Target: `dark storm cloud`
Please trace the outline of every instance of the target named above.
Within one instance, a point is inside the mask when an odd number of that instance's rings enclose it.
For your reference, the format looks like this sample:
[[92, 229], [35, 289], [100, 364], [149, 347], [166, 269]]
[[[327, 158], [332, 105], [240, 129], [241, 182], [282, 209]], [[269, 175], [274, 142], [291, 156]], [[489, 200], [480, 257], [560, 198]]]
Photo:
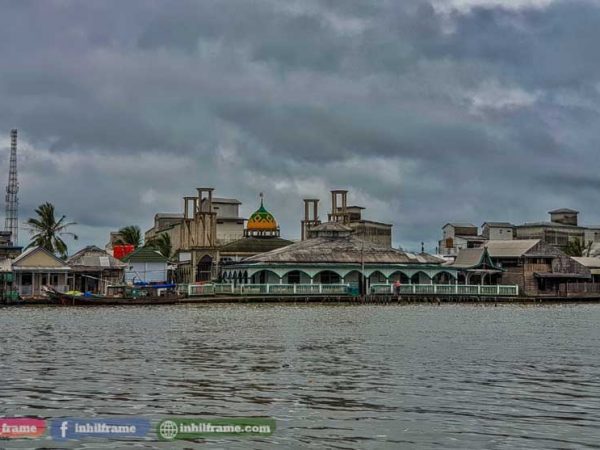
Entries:
[[309, 0], [282, 2], [273, 0], [133, 1], [76, 2], [68, 1], [0, 1], [0, 128], [5, 136], [16, 125], [22, 135], [21, 182], [22, 217], [30, 214], [36, 205], [48, 199], [82, 226], [84, 237], [102, 244], [109, 229], [132, 223], [149, 226], [155, 211], [179, 211], [182, 197], [201, 185], [216, 186], [218, 195], [240, 197], [247, 216], [255, 206], [257, 193], [265, 190], [268, 205], [279, 218], [285, 235], [297, 236], [302, 196], [320, 196], [326, 209], [329, 188], [349, 188], [352, 202], [366, 204], [368, 217], [395, 223], [395, 243], [414, 249], [422, 239], [431, 247], [439, 235], [439, 227], [450, 220], [510, 220], [514, 222], [545, 219], [547, 209], [566, 206], [582, 209], [585, 222], [600, 222], [600, 211], [590, 210], [590, 200], [598, 195], [596, 153], [599, 145], [600, 65], [596, 50], [600, 34], [600, 5], [587, 0], [499, 2], [490, 0], [406, 1]]

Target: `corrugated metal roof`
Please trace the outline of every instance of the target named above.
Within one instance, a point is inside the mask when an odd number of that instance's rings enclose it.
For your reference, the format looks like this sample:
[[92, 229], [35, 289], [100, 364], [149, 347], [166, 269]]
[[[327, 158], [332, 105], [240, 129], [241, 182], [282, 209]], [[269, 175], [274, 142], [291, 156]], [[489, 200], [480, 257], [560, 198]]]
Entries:
[[93, 245], [82, 249], [66, 260], [71, 267], [80, 268], [84, 267], [91, 268], [122, 268], [128, 265], [115, 258], [105, 251]]
[[550, 211], [549, 210], [549, 214], [578, 214], [579, 212], [579, 211], [567, 208], [560, 208], [562, 209], [558, 209]]
[[351, 235], [346, 236], [326, 237], [319, 237], [292, 244], [285, 247], [244, 259], [244, 263], [264, 263], [268, 264], [287, 263], [307, 263], [320, 264], [324, 263], [379, 264], [441, 264], [445, 261], [425, 253], [417, 255], [388, 247], [379, 246]]
[[184, 214], [182, 213], [156, 213], [155, 216], [155, 218], [184, 218]]
[[466, 268], [475, 266], [479, 264], [485, 252], [485, 248], [468, 248], [466, 249], [460, 249], [457, 256], [455, 261], [450, 266], [454, 267]]
[[353, 231], [353, 229], [341, 223], [337, 222], [326, 222], [319, 225], [310, 228], [311, 231], [320, 232], [320, 231], [351, 232]]
[[591, 268], [600, 268], [600, 258], [596, 257], [573, 257], [574, 260], [586, 267]]
[[520, 257], [540, 242], [539, 238], [534, 240], [492, 240], [485, 243], [485, 246], [488, 250], [489, 255], [493, 258], [504, 257]]
[[30, 255], [36, 252], [41, 252], [45, 253], [52, 258], [58, 262], [62, 263], [62, 268], [69, 268], [64, 261], [49, 251], [42, 247], [38, 246], [36, 247], [32, 247], [28, 249], [21, 254], [16, 258], [12, 262], [14, 268], [19, 263], [25, 259]]
[[169, 260], [159, 252], [150, 247], [142, 247], [139, 248], [122, 259], [123, 262], [166, 262]]
[[517, 226], [517, 228], [530, 227], [545, 227], [566, 228], [572, 228], [576, 229], [583, 228], [575, 225], [561, 224], [563, 223], [553, 222], [548, 222], [543, 221], [539, 222], [528, 222], [521, 225]]
[[477, 226], [471, 223], [459, 223], [455, 222], [453, 223], [449, 223], [444, 226], [445, 227], [448, 225], [450, 225], [456, 228], [458, 227], [461, 228], [477, 228]]
[[291, 241], [277, 237], [268, 237], [262, 238], [258, 237], [244, 237], [244, 238], [236, 240], [224, 245], [219, 249], [220, 253], [263, 253], [280, 248], [284, 247], [293, 243], [293, 241]]
[[485, 223], [481, 226], [489, 225], [487, 226], [497, 227], [501, 227], [510, 228], [514, 227], [514, 225], [508, 222], [483, 222]]

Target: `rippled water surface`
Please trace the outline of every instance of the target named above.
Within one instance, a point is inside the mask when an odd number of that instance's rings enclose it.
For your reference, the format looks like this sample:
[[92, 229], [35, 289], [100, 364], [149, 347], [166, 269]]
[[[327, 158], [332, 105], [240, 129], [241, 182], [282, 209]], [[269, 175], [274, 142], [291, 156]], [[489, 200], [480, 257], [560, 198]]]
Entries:
[[163, 443], [152, 438], [130, 442], [98, 441], [57, 443], [47, 438], [41, 441], [0, 441], [0, 448], [346, 448], [351, 449], [412, 448], [503, 449], [526, 448], [600, 448], [600, 305], [524, 306], [400, 306], [180, 305], [176, 306], [93, 308], [0, 308], [0, 416], [83, 417], [130, 416], [151, 418], [153, 423], [167, 416], [198, 417], [273, 416], [278, 428], [272, 437]]

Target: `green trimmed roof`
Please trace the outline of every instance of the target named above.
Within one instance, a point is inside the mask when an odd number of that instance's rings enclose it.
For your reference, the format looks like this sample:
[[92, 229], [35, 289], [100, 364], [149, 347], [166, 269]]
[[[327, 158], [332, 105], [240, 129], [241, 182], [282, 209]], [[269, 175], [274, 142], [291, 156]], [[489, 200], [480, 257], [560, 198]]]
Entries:
[[150, 247], [140, 247], [122, 259], [123, 262], [167, 262], [168, 258], [164, 257], [164, 256], [154, 249]]

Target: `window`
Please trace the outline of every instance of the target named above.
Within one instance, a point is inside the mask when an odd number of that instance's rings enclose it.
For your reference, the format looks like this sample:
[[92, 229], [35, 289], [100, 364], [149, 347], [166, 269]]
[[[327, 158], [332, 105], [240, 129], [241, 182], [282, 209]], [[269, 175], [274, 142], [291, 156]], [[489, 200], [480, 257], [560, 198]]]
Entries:
[[32, 284], [32, 274], [30, 273], [23, 273], [21, 276], [21, 281], [22, 285], [29, 286], [33, 285]]
[[325, 271], [320, 273], [320, 282], [323, 284], [335, 284], [340, 283], [340, 277], [337, 273], [330, 271]]
[[298, 284], [300, 283], [301, 275], [300, 271], [293, 271], [288, 273], [288, 283], [291, 284]]

